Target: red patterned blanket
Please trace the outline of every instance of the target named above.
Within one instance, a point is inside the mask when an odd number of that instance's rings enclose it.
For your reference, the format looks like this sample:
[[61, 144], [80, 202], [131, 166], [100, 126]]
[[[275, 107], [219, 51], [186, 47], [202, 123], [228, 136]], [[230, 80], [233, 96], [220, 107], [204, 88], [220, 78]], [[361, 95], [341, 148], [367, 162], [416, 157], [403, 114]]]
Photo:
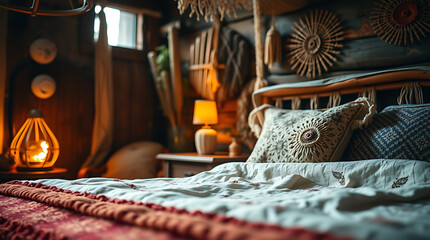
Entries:
[[265, 239], [350, 239], [348, 238], [337, 238], [327, 233], [319, 233], [300, 228], [283, 228], [278, 226], [261, 223], [252, 223], [212, 213], [203, 213], [199, 211], [189, 211], [147, 203], [129, 201], [117, 199], [109, 199], [102, 195], [95, 195], [82, 192], [75, 192], [37, 183], [13, 181], [6, 184], [0, 184], [0, 239], [129, 239]]

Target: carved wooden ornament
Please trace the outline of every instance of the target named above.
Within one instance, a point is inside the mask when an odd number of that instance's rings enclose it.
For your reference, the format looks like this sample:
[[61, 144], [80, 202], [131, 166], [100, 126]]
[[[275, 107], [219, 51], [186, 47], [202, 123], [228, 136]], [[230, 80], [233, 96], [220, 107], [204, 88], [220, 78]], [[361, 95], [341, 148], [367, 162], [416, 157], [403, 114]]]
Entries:
[[413, 43], [415, 39], [420, 40], [426, 36], [426, 33], [430, 33], [430, 2], [427, 0], [382, 0], [377, 2], [371, 14], [371, 25], [377, 35], [386, 42], [397, 45], [406, 45], [408, 42]]
[[338, 42], [343, 40], [343, 33], [341, 24], [335, 15], [329, 11], [316, 9], [309, 14], [305, 15], [304, 19], [300, 18], [299, 21], [294, 23], [292, 38], [288, 39], [287, 47], [288, 51], [289, 61], [292, 69], [302, 76], [306, 76], [308, 78], [315, 78], [317, 71], [319, 76], [321, 76], [323, 71], [328, 71], [328, 69], [337, 60], [335, 56], [341, 53], [337, 50], [343, 46]]

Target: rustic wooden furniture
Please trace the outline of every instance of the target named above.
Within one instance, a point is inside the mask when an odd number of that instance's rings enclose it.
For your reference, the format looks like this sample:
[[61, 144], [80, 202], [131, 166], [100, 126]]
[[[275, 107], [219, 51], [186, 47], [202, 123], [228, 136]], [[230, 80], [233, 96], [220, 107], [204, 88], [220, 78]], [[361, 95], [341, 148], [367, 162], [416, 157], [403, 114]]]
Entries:
[[67, 176], [67, 169], [65, 168], [61, 168], [55, 167], [50, 170], [30, 171], [17, 171], [16, 167], [11, 169], [12, 170], [6, 171], [0, 171], [0, 182], [6, 182], [12, 180], [29, 180], [51, 178], [66, 178]]
[[158, 160], [164, 160], [163, 167], [163, 177], [185, 177], [192, 176], [201, 172], [209, 170], [218, 165], [228, 162], [245, 162], [249, 154], [243, 154], [239, 156], [231, 157], [226, 153], [222, 153], [218, 152], [213, 155], [198, 155], [195, 151], [190, 153], [164, 153], [156, 155]]
[[[406, 69], [398, 69], [398, 71], [389, 71], [385, 72], [352, 77], [341, 81], [330, 82], [330, 79], [325, 79], [319, 80], [318, 84], [312, 84], [307, 86], [302, 83], [288, 83], [275, 85], [263, 88], [254, 92], [252, 98], [254, 107], [258, 107], [264, 104], [273, 104], [281, 108], [285, 102], [290, 102], [292, 107], [296, 99], [300, 103], [301, 99], [309, 99], [312, 106], [312, 99], [317, 102], [315, 108], [318, 108], [318, 99], [324, 97], [333, 98], [335, 92], [339, 96], [354, 94], [366, 94], [370, 89], [376, 95], [376, 92], [397, 89], [402, 89], [409, 84], [415, 84], [427, 89], [430, 85], [430, 72], [425, 68], [421, 69], [417, 68], [410, 68]], [[256, 119], [261, 127], [264, 122], [264, 118], [260, 112]], [[376, 96], [369, 96], [371, 100], [376, 101]], [[378, 108], [382, 108], [382, 104], [378, 104]], [[399, 101], [400, 96], [397, 100], [400, 105]]]
[[430, 84], [428, 80], [430, 77], [430, 72], [425, 70], [408, 70], [404, 71], [395, 71], [354, 78], [332, 84], [322, 84], [318, 86], [310, 86], [308, 87], [296, 86], [288, 84], [279, 84], [254, 92], [253, 97], [254, 106], [259, 106], [265, 103], [272, 103], [278, 99], [286, 100], [290, 100], [295, 97], [310, 98], [315, 95], [322, 97], [330, 96], [330, 93], [337, 91], [344, 96], [344, 94], [359, 93], [364, 87], [374, 86], [378, 90], [386, 90], [400, 88], [404, 85], [407, 80], [414, 80], [419, 81], [422, 86], [429, 86]]

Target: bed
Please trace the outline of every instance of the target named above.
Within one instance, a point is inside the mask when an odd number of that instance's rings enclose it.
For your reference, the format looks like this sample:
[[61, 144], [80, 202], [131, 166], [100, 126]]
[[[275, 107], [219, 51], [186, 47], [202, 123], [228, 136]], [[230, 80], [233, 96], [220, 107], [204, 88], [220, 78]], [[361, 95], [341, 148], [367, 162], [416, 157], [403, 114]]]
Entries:
[[[0, 185], [0, 239], [7, 239], [377, 239], [430, 239], [430, 130], [429, 125], [430, 105], [421, 102], [428, 99], [430, 69], [424, 67], [399, 69], [343, 78], [309, 82], [307, 86], [295, 84], [281, 84], [260, 89], [253, 93], [255, 109], [250, 115], [250, 124], [259, 138], [247, 163], [227, 163], [208, 171], [186, 178], [120, 179], [94, 177], [73, 180], [53, 179], [42, 179], [27, 181], [11, 181]], [[397, 91], [399, 105], [385, 106], [386, 96], [378, 94], [385, 91]], [[315, 148], [310, 148], [326, 136], [328, 140]], [[298, 139], [303, 144], [298, 147], [291, 145]], [[302, 126], [309, 126], [307, 130], [296, 130]], [[393, 92], [387, 94], [393, 98]]]

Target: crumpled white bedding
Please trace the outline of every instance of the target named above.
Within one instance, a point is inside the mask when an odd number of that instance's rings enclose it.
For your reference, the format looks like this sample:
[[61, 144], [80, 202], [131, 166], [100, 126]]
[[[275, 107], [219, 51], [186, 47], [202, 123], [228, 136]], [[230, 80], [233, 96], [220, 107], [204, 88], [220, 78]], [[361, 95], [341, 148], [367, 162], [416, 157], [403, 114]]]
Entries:
[[253, 222], [261, 222], [277, 224], [287, 227], [298, 226], [318, 231], [326, 231], [339, 235], [347, 235], [359, 239], [430, 239], [430, 162], [407, 160], [380, 160], [350, 161], [348, 162], [318, 163], [227, 163], [219, 166], [210, 171], [186, 178], [167, 178], [124, 180], [103, 178], [93, 178], [72, 180], [46, 179], [32, 181], [75, 191], [85, 192], [114, 198], [154, 203], [183, 209], [217, 213]]

